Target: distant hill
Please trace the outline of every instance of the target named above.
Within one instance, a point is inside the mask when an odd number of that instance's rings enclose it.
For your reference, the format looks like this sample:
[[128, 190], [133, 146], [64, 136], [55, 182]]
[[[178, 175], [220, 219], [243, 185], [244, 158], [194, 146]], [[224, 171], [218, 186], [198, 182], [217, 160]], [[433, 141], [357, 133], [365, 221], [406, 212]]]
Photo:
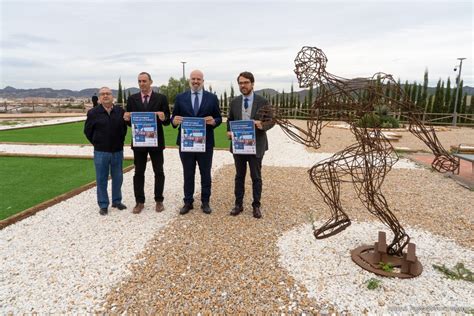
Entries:
[[[26, 98], [30, 97], [51, 98], [91, 98], [94, 94], [98, 94], [100, 88], [90, 88], [76, 91], [65, 89], [56, 90], [51, 88], [22, 89], [17, 89], [13, 87], [8, 86], [5, 88], [0, 90], [0, 97], [5, 98]], [[128, 95], [128, 90], [132, 94], [139, 92], [139, 88], [130, 88], [125, 90]], [[118, 90], [112, 90], [113, 94], [116, 98], [117, 96]], [[154, 91], [158, 89], [158, 87], [153, 87]]]
[[[90, 88], [76, 91], [65, 89], [56, 90], [51, 88], [21, 89], [18, 89], [8, 86], [5, 88], [0, 90], [0, 98], [26, 98], [30, 97], [53, 98], [89, 98], [100, 90], [97, 88]], [[264, 93], [267, 95], [273, 96], [281, 93], [273, 89], [262, 89], [254, 91], [260, 95]], [[303, 100], [308, 93], [308, 88], [294, 93], [300, 96], [300, 100]], [[464, 86], [463, 91], [469, 95], [474, 95], [474, 87]], [[139, 92], [138, 88], [133, 87], [125, 90], [128, 95], [128, 90], [132, 94]], [[434, 94], [436, 87], [428, 87], [428, 95]], [[118, 90], [112, 90], [115, 97], [117, 97]], [[158, 91], [158, 87], [153, 87], [153, 90]], [[284, 92], [289, 94], [289, 90]]]

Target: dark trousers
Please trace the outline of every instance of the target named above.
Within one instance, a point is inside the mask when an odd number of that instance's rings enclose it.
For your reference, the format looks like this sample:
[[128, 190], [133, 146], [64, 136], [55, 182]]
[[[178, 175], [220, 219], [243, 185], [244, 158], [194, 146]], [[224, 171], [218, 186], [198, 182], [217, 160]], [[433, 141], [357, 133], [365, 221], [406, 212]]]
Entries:
[[250, 173], [252, 181], [253, 198], [252, 207], [260, 207], [260, 202], [262, 191], [262, 179], [261, 174], [262, 158], [258, 158], [254, 155], [233, 155], [236, 172], [235, 181], [235, 188], [234, 192], [235, 196], [235, 205], [242, 205], [245, 191], [245, 180], [247, 169], [247, 162], [250, 169]]
[[144, 203], [145, 201], [144, 187], [145, 177], [145, 173], [148, 155], [150, 155], [155, 176], [154, 187], [154, 198], [156, 202], [162, 202], [164, 198], [163, 199], [163, 194], [165, 178], [163, 167], [164, 159], [162, 150], [154, 151], [142, 151], [134, 150], [134, 158], [135, 172], [133, 180], [134, 190], [135, 197], [136, 203]]
[[180, 156], [183, 167], [184, 183], [184, 203], [190, 204], [194, 202], [194, 197], [193, 199], [194, 191], [196, 163], [198, 163], [201, 177], [201, 203], [209, 203], [211, 192], [211, 168], [212, 164], [213, 150], [206, 149], [208, 150], [204, 153], [184, 152], [184, 153], [180, 151]]

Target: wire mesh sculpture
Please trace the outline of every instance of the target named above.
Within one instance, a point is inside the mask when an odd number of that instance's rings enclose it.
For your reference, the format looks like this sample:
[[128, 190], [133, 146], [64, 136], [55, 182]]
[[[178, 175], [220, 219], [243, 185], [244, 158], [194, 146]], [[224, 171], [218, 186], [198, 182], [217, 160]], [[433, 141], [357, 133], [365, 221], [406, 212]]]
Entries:
[[[284, 118], [283, 110], [277, 107], [265, 109], [273, 114], [272, 120], [294, 141], [316, 149], [320, 147], [320, 137], [322, 128], [330, 122], [323, 123], [324, 119], [333, 118], [347, 122], [358, 143], [356, 143], [313, 166], [309, 171], [311, 180], [323, 197], [324, 201], [330, 208], [331, 216], [324, 224], [313, 231], [315, 238], [322, 239], [335, 235], [351, 225], [350, 219], [342, 207], [340, 197], [340, 182], [352, 182], [359, 198], [370, 213], [374, 215], [390, 228], [394, 235], [392, 240], [387, 246], [384, 233], [379, 234], [379, 239], [375, 246], [357, 249], [357, 254], [352, 255], [354, 261], [366, 269], [379, 274], [403, 277], [412, 277], [421, 273], [422, 269], [415, 255], [415, 244], [410, 244], [408, 253], [402, 253], [411, 239], [389, 207], [381, 189], [385, 177], [399, 158], [390, 142], [381, 131], [381, 126], [368, 126], [363, 124], [363, 118], [383, 106], [390, 110], [403, 113], [409, 123], [409, 131], [426, 144], [436, 156], [431, 167], [440, 172], [455, 171], [458, 167], [458, 162], [441, 145], [433, 128], [423, 125], [419, 108], [414, 104], [389, 74], [377, 73], [372, 78], [363, 78], [347, 79], [330, 74], [326, 70], [327, 59], [323, 51], [315, 47], [304, 46], [297, 55], [295, 62], [295, 72], [301, 88], [316, 87], [316, 97], [311, 106], [305, 129]], [[400, 268], [401, 273], [395, 274], [380, 273], [378, 265], [380, 261], [396, 263]], [[390, 86], [391, 94], [386, 92], [386, 86]], [[271, 117], [270, 113], [263, 115], [265, 117]]]

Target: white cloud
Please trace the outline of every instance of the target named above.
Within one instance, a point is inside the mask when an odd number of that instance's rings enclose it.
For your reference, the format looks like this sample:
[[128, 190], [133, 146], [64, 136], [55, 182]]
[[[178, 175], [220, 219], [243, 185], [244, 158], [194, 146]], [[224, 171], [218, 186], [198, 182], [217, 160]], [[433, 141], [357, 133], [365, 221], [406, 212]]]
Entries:
[[136, 75], [142, 71], [150, 71], [157, 86], [166, 83], [170, 76], [177, 78], [182, 76], [182, 61], [186, 61], [186, 72], [198, 68], [204, 70], [206, 82], [219, 92], [230, 87], [238, 73], [245, 70], [255, 72], [257, 88], [273, 88], [288, 91], [292, 82], [298, 87], [293, 71], [293, 60], [303, 45], [319, 46], [329, 58], [328, 71], [336, 75], [347, 77], [369, 76], [378, 71], [390, 73], [404, 81], [422, 80], [424, 69], [428, 68], [432, 85], [440, 78], [454, 77], [453, 67], [457, 57], [467, 57], [463, 66], [463, 77], [465, 84], [474, 86], [472, 63], [473, 55], [472, 4], [468, 1], [362, 1], [355, 3], [348, 1], [260, 1], [256, 2], [212, 1], [203, 2], [129, 1], [37, 1], [17, 2], [0, 0], [1, 18], [0, 87], [33, 88], [43, 86], [58, 88], [81, 89], [106, 85], [116, 87], [119, 76], [126, 87], [136, 86]]

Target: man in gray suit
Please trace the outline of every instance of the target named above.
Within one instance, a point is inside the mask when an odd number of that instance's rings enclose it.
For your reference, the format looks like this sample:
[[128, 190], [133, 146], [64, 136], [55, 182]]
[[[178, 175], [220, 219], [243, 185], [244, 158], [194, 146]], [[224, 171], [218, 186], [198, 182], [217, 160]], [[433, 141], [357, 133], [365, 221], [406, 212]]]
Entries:
[[[235, 205], [229, 214], [236, 216], [243, 211], [243, 201], [245, 189], [245, 181], [247, 166], [248, 162], [252, 182], [253, 200], [252, 205], [254, 218], [262, 218], [260, 198], [262, 191], [262, 180], [261, 171], [262, 161], [265, 151], [268, 150], [268, 143], [266, 131], [275, 126], [271, 119], [260, 117], [263, 115], [258, 111], [263, 107], [269, 105], [269, 102], [264, 98], [254, 93], [254, 77], [252, 73], [248, 72], [241, 72], [237, 78], [239, 89], [242, 95], [235, 98], [231, 101], [227, 121], [227, 131], [229, 139], [231, 139], [230, 122], [240, 120], [253, 120], [255, 125], [256, 143], [256, 154], [233, 154], [236, 171], [234, 192], [235, 194]], [[232, 143], [231, 145], [231, 153], [232, 151]]]

